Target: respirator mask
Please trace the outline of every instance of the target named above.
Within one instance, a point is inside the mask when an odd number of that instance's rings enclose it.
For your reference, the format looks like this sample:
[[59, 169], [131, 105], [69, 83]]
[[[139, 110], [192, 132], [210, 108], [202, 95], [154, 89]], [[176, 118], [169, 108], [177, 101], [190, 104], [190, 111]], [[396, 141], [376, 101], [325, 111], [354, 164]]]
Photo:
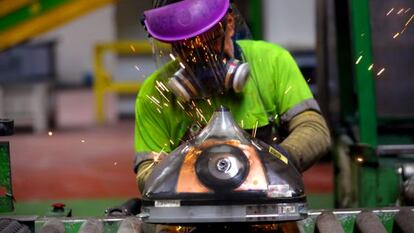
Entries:
[[248, 64], [241, 61], [228, 54], [224, 51], [226, 36], [226, 16], [229, 10], [229, 2], [221, 0], [183, 0], [183, 1], [151, 10], [145, 12], [143, 21], [146, 29], [151, 37], [170, 46], [171, 52], [157, 53], [155, 48], [156, 57], [168, 55], [170, 62], [177, 63], [176, 70], [168, 74], [167, 80], [167, 85], [174, 94], [184, 101], [214, 97], [229, 91], [233, 91], [237, 93], [242, 91], [249, 76], [249, 68]]
[[188, 40], [173, 43], [173, 53], [177, 55], [177, 60], [180, 66], [179, 68], [168, 81], [167, 84], [174, 93], [182, 99], [186, 101], [191, 99], [208, 98], [232, 90], [237, 93], [242, 91], [249, 75], [249, 68], [248, 64], [234, 58], [231, 58], [224, 53], [224, 31], [221, 23], [211, 30], [199, 36]]

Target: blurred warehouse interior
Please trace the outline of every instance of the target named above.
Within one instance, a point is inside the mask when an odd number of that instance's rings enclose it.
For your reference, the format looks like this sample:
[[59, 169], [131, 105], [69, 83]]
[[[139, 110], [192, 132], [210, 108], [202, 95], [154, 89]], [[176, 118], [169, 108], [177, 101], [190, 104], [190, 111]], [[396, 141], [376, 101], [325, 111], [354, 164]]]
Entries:
[[[100, 204], [107, 207], [124, 199], [139, 195], [135, 183], [132, 167], [133, 153], [134, 107], [136, 94], [142, 81], [156, 69], [147, 40], [147, 36], [140, 23], [140, 17], [144, 10], [151, 8], [151, 0], [97, 0], [91, 1], [63, 0], [57, 3], [63, 10], [71, 4], [78, 6], [71, 16], [44, 26], [35, 18], [50, 13], [40, 2], [23, 1], [21, 8], [27, 8], [28, 14], [26, 23], [40, 30], [28, 31], [26, 37], [3, 37], [0, 42], [0, 118], [14, 119], [15, 132], [13, 136], [1, 137], [0, 141], [9, 141], [13, 189], [18, 214], [38, 213], [47, 209], [43, 204], [58, 201], [93, 199], [111, 200]], [[413, 10], [403, 13], [411, 7], [398, 1], [379, 1], [371, 4], [372, 20], [373, 62], [364, 60], [371, 52], [363, 49], [350, 55], [351, 51], [357, 50], [358, 40], [347, 31], [352, 18], [347, 3], [336, 3], [332, 0], [242, 0], [236, 1], [250, 28], [254, 38], [276, 43], [286, 48], [292, 53], [318, 101], [333, 130], [334, 126], [341, 124], [334, 136], [341, 139], [337, 145], [350, 144], [358, 141], [375, 147], [382, 144], [413, 144], [412, 118], [414, 114], [413, 76], [413, 28], [408, 28], [397, 42], [393, 36], [412, 14]], [[342, 187], [348, 200], [340, 203], [349, 207], [349, 200], [357, 201], [350, 193], [358, 192], [346, 182], [337, 181], [334, 188], [333, 152], [304, 174], [305, 183], [310, 196], [311, 208], [332, 208], [335, 188]], [[354, 85], [341, 80], [353, 81], [351, 72], [359, 72], [352, 68], [358, 60], [367, 66], [364, 70], [373, 70], [374, 75], [388, 78], [376, 79], [376, 89], [369, 83]], [[7, 3], [11, 14], [13, 10], [11, 0], [2, 0], [0, 4], [0, 37], [20, 24], [7, 17]], [[391, 174], [386, 180], [398, 187], [401, 182], [394, 174], [396, 168], [401, 168], [401, 163], [393, 163], [381, 175]], [[376, 91], [377, 102], [360, 100], [357, 93]], [[400, 8], [405, 8], [400, 18], [390, 21], [385, 14], [395, 6], [394, 16]], [[389, 205], [385, 202], [400, 194], [388, 193], [381, 203], [368, 204]], [[374, 120], [358, 121], [355, 116], [362, 118], [368, 114]], [[364, 31], [358, 35], [362, 38], [370, 32]], [[343, 179], [349, 178], [350, 173], [341, 174]], [[351, 36], [354, 44], [345, 40]], [[413, 149], [408, 145], [409, 156]], [[387, 192], [379, 187], [378, 192]]]
[[[99, 43], [113, 43], [117, 41], [147, 41], [147, 36], [140, 24], [139, 19], [144, 10], [151, 8], [151, 1], [142, 1], [122, 0], [112, 4], [107, 4], [91, 11], [62, 25], [58, 25], [50, 30], [32, 38], [25, 43], [13, 47], [2, 53], [1, 58], [2, 86], [17, 86], [12, 89], [4, 88], [2, 110], [7, 117], [13, 118], [17, 126], [27, 124], [31, 126], [29, 120], [14, 115], [21, 111], [28, 111], [30, 106], [24, 105], [23, 102], [30, 105], [38, 111], [49, 111], [48, 116], [36, 116], [37, 124], [33, 124], [38, 131], [45, 131], [49, 126], [50, 121], [55, 121], [57, 127], [65, 125], [66, 121], [59, 117], [60, 111], [55, 112], [62, 105], [49, 96], [56, 94], [59, 100], [59, 90], [65, 90], [84, 87], [91, 87], [94, 79], [94, 59], [95, 49]], [[256, 15], [262, 19], [248, 23], [253, 24], [263, 23], [259, 33], [263, 39], [280, 44], [298, 55], [299, 65], [313, 77], [316, 64], [315, 51], [316, 44], [315, 17], [315, 1], [263, 1], [263, 15]], [[156, 68], [150, 53], [137, 51], [138, 56], [120, 55], [109, 51], [103, 54], [103, 65], [113, 80], [123, 82], [128, 81], [141, 82]], [[107, 112], [109, 120], [115, 120], [115, 112], [124, 115], [133, 115], [134, 97], [122, 95], [108, 96], [109, 100], [117, 102], [114, 111]], [[247, 20], [250, 14], [248, 1], [240, 1], [241, 8]], [[33, 94], [34, 105], [20, 99], [25, 97], [30, 99], [29, 93]], [[33, 92], [27, 92], [27, 86], [33, 86]], [[25, 114], [25, 118], [34, 114]], [[23, 85], [29, 82], [34, 85]], [[48, 85], [36, 85], [42, 83]], [[49, 120], [47, 124], [45, 117]], [[93, 123], [91, 119], [88, 124]]]

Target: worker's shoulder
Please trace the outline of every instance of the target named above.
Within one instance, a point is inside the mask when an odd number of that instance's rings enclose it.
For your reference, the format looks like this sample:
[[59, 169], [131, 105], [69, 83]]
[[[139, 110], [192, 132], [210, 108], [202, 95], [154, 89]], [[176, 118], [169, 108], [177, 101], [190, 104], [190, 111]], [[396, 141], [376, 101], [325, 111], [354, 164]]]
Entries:
[[236, 42], [241, 48], [244, 53], [253, 54], [258, 54], [261, 56], [268, 56], [277, 57], [287, 55], [289, 54], [288, 50], [277, 44], [261, 40], [240, 40]]

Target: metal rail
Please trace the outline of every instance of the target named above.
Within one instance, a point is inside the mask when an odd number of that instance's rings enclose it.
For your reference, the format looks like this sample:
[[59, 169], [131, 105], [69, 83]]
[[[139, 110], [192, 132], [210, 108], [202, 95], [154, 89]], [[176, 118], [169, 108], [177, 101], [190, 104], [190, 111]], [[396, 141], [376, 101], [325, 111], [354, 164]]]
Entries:
[[[319, 232], [317, 233], [338, 232], [351, 233], [358, 232], [362, 233], [377, 232], [385, 232], [389, 233], [400, 232], [414, 232], [414, 211], [413, 207], [404, 207], [402, 208], [359, 209], [320, 210], [315, 210], [309, 211], [307, 218], [296, 223], [296, 230], [291, 232], [312, 233]], [[39, 232], [46, 222], [53, 219], [49, 217], [27, 216], [15, 217], [17, 216], [2, 216], [7, 218], [11, 218], [29, 226], [33, 232]], [[94, 219], [102, 222], [104, 232], [118, 232], [122, 225], [122, 223], [127, 217], [103, 217]], [[79, 229], [89, 218], [53, 218], [62, 222], [67, 233], [76, 233]], [[152, 233], [156, 230], [153, 224], [141, 224], [139, 233]], [[266, 231], [266, 223], [260, 232], [275, 232], [273, 227], [269, 227]], [[188, 230], [181, 227], [177, 227], [174, 232], [179, 233]], [[247, 226], [246, 223], [239, 223], [239, 228], [234, 228], [240, 230], [240, 226]], [[140, 221], [139, 218], [133, 217], [135, 220]], [[269, 224], [277, 227], [275, 224]], [[199, 227], [206, 225], [198, 225]]]
[[117, 41], [119, 42], [105, 43], [100, 43], [95, 46], [94, 55], [94, 75], [95, 79], [94, 83], [95, 111], [96, 121], [100, 124], [105, 123], [105, 100], [104, 102], [105, 93], [110, 92], [114, 93], [135, 94], [140, 90], [141, 83], [137, 81], [114, 81], [104, 65], [104, 55], [109, 52], [117, 54], [138, 56], [143, 55], [150, 55], [152, 52], [152, 46], [146, 41]]

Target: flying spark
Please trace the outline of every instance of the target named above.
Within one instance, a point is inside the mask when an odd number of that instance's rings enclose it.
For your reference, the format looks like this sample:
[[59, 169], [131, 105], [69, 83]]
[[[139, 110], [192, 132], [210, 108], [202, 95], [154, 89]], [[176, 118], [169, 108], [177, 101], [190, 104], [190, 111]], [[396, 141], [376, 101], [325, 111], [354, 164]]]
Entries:
[[209, 99], [207, 99], [208, 104], [211, 106], [212, 106], [211, 100]]
[[167, 102], [171, 102], [169, 100], [158, 87], [159, 86], [155, 86], [155, 87], [157, 90]]
[[365, 160], [363, 158], [359, 157], [357, 157], [357, 161], [360, 163], [361, 163]]
[[196, 108], [196, 113], [198, 114], [200, 118], [206, 122], [207, 122], [200, 109], [198, 108]]
[[50, 130], [48, 133], [48, 136], [52, 136], [53, 134], [52, 130], [51, 132]]
[[83, 139], [80, 140], [81, 143], [85, 143], [87, 141]]
[[411, 9], [412, 8], [408, 8], [408, 9], [404, 11], [405, 14], [409, 12]]
[[256, 121], [255, 126], [252, 133], [252, 137], [255, 138], [256, 136], [258, 124], [258, 121]]
[[137, 65], [134, 66], [135, 68], [136, 69], [139, 71], [140, 71], [139, 67]]
[[172, 145], [174, 145], [174, 143], [171, 139], [169, 140]]
[[275, 137], [274, 136], [273, 141], [276, 141], [277, 139], [277, 137]]
[[404, 8], [401, 8], [397, 13], [398, 15], [402, 13], [404, 10]]
[[181, 62], [179, 64], [184, 70], [185, 68], [185, 67], [183, 63]]
[[156, 85], [164, 91], [166, 90], [164, 88], [162, 84], [161, 86], [161, 82], [157, 80], [156, 81]]
[[162, 108], [161, 105], [160, 105], [158, 100], [154, 98], [153, 100], [150, 96], [147, 95], [147, 97], [149, 100], [160, 108]]
[[288, 88], [284, 93], [285, 95], [290, 91], [292, 87], [290, 85]]
[[175, 61], [176, 59], [174, 55], [170, 53], [169, 55], [171, 58], [171, 59]]
[[160, 101], [156, 98], [153, 96], [149, 97], [157, 103], [160, 104]]
[[188, 115], [192, 118], [194, 118], [194, 116], [191, 111], [186, 111], [187, 115]]
[[161, 82], [156, 80], [156, 83], [158, 87], [164, 91], [169, 92], [168, 88]]
[[393, 7], [392, 9], [390, 9], [386, 15], [387, 17], [390, 13], [391, 14], [394, 9]]
[[118, 163], [116, 162], [114, 162], [114, 166], [117, 166]]
[[169, 92], [168, 88], [163, 84], [165, 83], [160, 82], [160, 84], [166, 92]]
[[136, 51], [133, 45], [130, 45], [131, 50], [134, 52]]
[[377, 76], [380, 76], [385, 70], [385, 68], [382, 68], [377, 74]]
[[398, 31], [393, 37], [393, 39], [397, 38], [400, 34]]
[[406, 23], [405, 25], [406, 27], [410, 24], [414, 17], [414, 14], [413, 14]]
[[369, 71], [372, 70], [372, 69], [374, 65], [375, 64], [371, 64], [368, 68]]
[[140, 178], [141, 174], [144, 174], [154, 166], [155, 166], [158, 160], [155, 159], [157, 159], [155, 156], [154, 161], [151, 165], [152, 166], [149, 166], [143, 169], [139, 169], [137, 172], [139, 173], [137, 174]]
[[155, 154], [154, 158], [154, 162], [158, 162], [161, 158], [160, 158], [163, 153], [164, 153], [164, 149], [163, 147], [159, 153], [153, 153]]
[[362, 55], [360, 56], [359, 57], [356, 62], [356, 64], [360, 64], [359, 63], [361, 60], [363, 56]]
[[177, 100], [178, 105], [184, 110], [185, 110], [184, 106], [182, 105], [180, 101]]

